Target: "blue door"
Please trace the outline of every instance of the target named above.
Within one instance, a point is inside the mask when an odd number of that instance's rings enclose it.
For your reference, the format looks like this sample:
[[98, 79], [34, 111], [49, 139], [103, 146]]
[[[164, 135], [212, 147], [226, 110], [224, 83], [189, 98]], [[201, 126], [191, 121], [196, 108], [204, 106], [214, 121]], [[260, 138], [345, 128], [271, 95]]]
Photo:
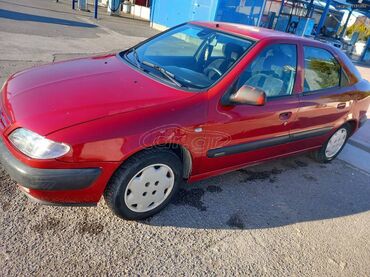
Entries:
[[189, 1], [181, 0], [153, 0], [151, 10], [152, 16], [151, 14], [151, 19], [153, 23], [166, 27], [172, 27], [179, 24], [192, 20], [193, 9], [192, 1], [194, 0]]
[[264, 6], [264, 0], [222, 0], [219, 4], [216, 15], [216, 20], [221, 21], [227, 22], [238, 23], [257, 26], [262, 10]]
[[214, 20], [215, 8], [217, 0], [193, 0], [192, 3], [192, 9], [191, 20], [210, 21]]

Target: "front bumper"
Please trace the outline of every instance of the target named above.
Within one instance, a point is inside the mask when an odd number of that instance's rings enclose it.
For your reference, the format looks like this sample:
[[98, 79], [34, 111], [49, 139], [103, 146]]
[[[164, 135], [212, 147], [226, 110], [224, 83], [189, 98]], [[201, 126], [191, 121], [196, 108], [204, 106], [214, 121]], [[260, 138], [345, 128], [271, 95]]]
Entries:
[[11, 177], [25, 188], [37, 190], [50, 190], [54, 191], [59, 190], [77, 190], [89, 187], [99, 176], [101, 172], [100, 168], [63, 169], [48, 169], [34, 168], [24, 164], [13, 156], [4, 143], [2, 139], [0, 139], [0, 159], [1, 163]]

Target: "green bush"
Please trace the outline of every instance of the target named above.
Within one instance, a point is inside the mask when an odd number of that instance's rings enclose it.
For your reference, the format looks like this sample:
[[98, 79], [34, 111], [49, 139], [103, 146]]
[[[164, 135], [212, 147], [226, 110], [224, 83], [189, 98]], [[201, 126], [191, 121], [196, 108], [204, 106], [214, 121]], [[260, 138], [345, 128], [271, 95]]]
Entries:
[[364, 23], [357, 23], [359, 24], [354, 24], [348, 28], [347, 29], [346, 34], [349, 35], [353, 34], [354, 32], [358, 32], [359, 34], [359, 40], [362, 40], [367, 41], [367, 40], [370, 36], [370, 28], [365, 25]]

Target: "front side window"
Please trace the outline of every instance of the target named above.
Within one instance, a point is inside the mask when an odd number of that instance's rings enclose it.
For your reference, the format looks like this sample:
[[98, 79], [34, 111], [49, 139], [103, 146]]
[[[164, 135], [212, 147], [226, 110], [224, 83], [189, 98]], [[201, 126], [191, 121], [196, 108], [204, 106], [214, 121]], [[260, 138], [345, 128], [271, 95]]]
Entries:
[[330, 52], [326, 50], [321, 48], [304, 46], [304, 61], [305, 65], [304, 72], [304, 92], [308, 92], [313, 91], [334, 87], [338, 87], [340, 84], [340, 79], [341, 69], [339, 64], [335, 58]]
[[297, 47], [293, 44], [275, 44], [265, 48], [246, 69], [243, 73], [239, 81], [239, 85], [246, 85], [258, 88], [264, 91], [269, 98], [290, 95], [292, 94], [296, 74], [297, 64]]
[[204, 27], [190, 24], [186, 24], [169, 31], [152, 39], [145, 43], [126, 52], [122, 52], [121, 56], [125, 57], [130, 63], [148, 73], [167, 80], [179, 86], [191, 89], [203, 89], [209, 87], [224, 75], [243, 55], [252, 45], [252, 41]]

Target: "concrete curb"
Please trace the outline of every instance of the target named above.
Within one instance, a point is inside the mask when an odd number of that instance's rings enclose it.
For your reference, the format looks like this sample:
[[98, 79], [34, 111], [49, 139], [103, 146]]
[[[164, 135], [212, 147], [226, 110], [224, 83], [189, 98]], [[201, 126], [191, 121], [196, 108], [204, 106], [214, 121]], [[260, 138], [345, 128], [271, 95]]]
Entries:
[[352, 145], [352, 144], [348, 143], [339, 155], [338, 158], [343, 161], [370, 174], [370, 156], [369, 152], [362, 150], [362, 149]]
[[353, 139], [349, 139], [348, 142], [350, 144], [353, 146], [354, 146], [366, 152], [370, 153], [370, 146], [362, 143], [357, 140]]
[[349, 139], [347, 144], [342, 151], [338, 157], [340, 159], [358, 168], [370, 173], [370, 120], [368, 120], [354, 135], [354, 136]]

